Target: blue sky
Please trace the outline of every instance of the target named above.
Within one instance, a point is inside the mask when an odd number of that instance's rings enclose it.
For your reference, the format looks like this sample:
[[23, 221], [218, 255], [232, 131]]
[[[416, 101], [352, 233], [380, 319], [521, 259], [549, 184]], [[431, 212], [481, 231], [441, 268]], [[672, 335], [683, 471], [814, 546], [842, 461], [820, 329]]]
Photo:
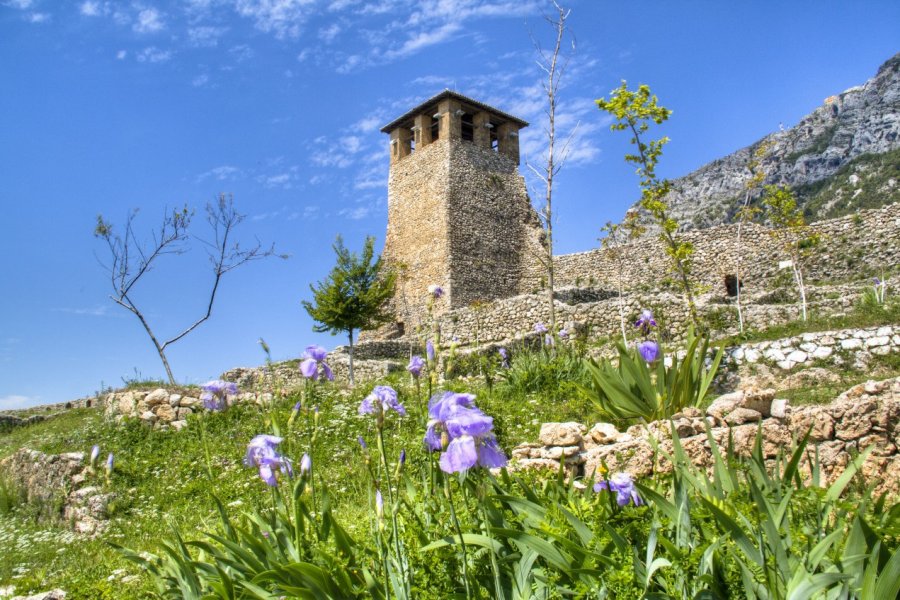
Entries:
[[[334, 262], [330, 245], [338, 233], [355, 249], [368, 234], [383, 242], [386, 220], [387, 140], [377, 129], [415, 104], [448, 86], [532, 122], [521, 138], [525, 159], [539, 164], [542, 144], [540, 78], [531, 36], [548, 45], [552, 33], [542, 19], [550, 4], [532, 0], [258, 0], [122, 1], [0, 0], [0, 162], [3, 229], [0, 241], [0, 409], [76, 398], [135, 375], [161, 377], [164, 369], [136, 319], [109, 301], [110, 281], [97, 260], [105, 258], [103, 245], [91, 235], [98, 213], [120, 225], [131, 208], [140, 208], [137, 230], [149, 233], [166, 209], [188, 204], [200, 210], [220, 192], [232, 193], [238, 210], [248, 216], [239, 230], [243, 240], [271, 242], [292, 258], [252, 264], [226, 276], [211, 320], [168, 351], [177, 379], [200, 383], [232, 367], [259, 364], [263, 359], [256, 340], [265, 337], [277, 359], [296, 357], [309, 342], [333, 346], [344, 340], [313, 332], [299, 301], [310, 297], [308, 285], [324, 277]], [[659, 171], [674, 178], [796, 121], [830, 95], [863, 82], [900, 47], [900, 2], [617, 2], [574, 0], [569, 23], [578, 44], [561, 94], [560, 123], [579, 131], [556, 191], [558, 252], [593, 249], [603, 222], [618, 218], [637, 196], [636, 177], [621, 157], [628, 147], [624, 134], [613, 134], [592, 102], [625, 80], [648, 84], [674, 114], [662, 132], [671, 138]], [[202, 314], [210, 277], [201, 248], [162, 261], [134, 293], [161, 337], [175, 333]]]

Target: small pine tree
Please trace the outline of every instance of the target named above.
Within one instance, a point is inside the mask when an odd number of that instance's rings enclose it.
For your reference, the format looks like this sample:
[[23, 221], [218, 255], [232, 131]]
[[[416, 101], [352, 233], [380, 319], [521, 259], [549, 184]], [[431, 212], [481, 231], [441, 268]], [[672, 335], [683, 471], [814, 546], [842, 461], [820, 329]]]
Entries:
[[317, 324], [313, 328], [315, 332], [347, 333], [349, 341], [349, 383], [354, 384], [353, 365], [354, 330], [374, 328], [394, 318], [386, 309], [386, 304], [394, 292], [396, 274], [391, 271], [384, 272], [381, 257], [374, 259], [374, 237], [367, 237], [361, 255], [348, 251], [339, 235], [333, 247], [337, 257], [337, 262], [326, 279], [310, 286], [313, 296], [313, 302], [303, 301], [302, 305]]

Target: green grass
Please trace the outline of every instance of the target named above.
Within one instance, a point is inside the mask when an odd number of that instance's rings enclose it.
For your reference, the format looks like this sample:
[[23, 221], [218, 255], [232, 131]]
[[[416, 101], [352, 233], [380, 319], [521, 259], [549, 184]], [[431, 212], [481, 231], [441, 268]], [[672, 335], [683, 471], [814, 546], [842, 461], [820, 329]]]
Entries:
[[829, 371], [838, 377], [838, 381], [826, 381], [818, 382], [814, 385], [803, 385], [798, 387], [783, 389], [778, 392], [778, 397], [788, 399], [793, 405], [822, 404], [829, 403], [845, 391], [854, 386], [872, 379], [883, 379], [900, 376], [900, 354], [894, 353], [884, 356], [873, 355], [865, 370], [858, 370], [851, 367], [839, 368], [830, 365]]
[[775, 340], [792, 337], [805, 333], [854, 328], [865, 328], [898, 323], [900, 319], [900, 301], [892, 297], [883, 305], [878, 306], [864, 305], [860, 304], [849, 313], [840, 315], [821, 315], [811, 312], [808, 321], [804, 322], [800, 320], [759, 329], [747, 328], [744, 333], [725, 337], [716, 340], [716, 344], [723, 343], [727, 346], [763, 341]]
[[[190, 426], [182, 432], [152, 430], [133, 421], [118, 425], [104, 420], [100, 409], [74, 409], [44, 422], [0, 433], [0, 460], [23, 446], [50, 453], [88, 451], [95, 443], [116, 456], [116, 469], [109, 486], [119, 497], [111, 506], [112, 518], [106, 534], [93, 540], [73, 535], [65, 524], [42, 521], [36, 511], [22, 504], [16, 490], [4, 483], [0, 490], [0, 586], [14, 585], [19, 594], [61, 587], [69, 591], [69, 598], [142, 598], [151, 591], [151, 582], [106, 542], [156, 553], [162, 540], [169, 537], [174, 523], [187, 538], [202, 538], [201, 532], [214, 530], [218, 519], [211, 494], [213, 490], [233, 515], [270, 504], [269, 489], [241, 461], [248, 441], [257, 434], [271, 432], [274, 424], [286, 438], [282, 450], [296, 462], [309, 450], [316, 472], [326, 479], [332, 492], [336, 514], [351, 530], [367, 528], [369, 507], [359, 500], [370, 493], [356, 437], [362, 435], [371, 447], [376, 443], [373, 419], [357, 415], [358, 402], [373, 388], [370, 382], [351, 390], [332, 384], [324, 385], [308, 404], [320, 407], [316, 443], [310, 444], [311, 413], [300, 415], [291, 434], [286, 425], [297, 396], [286, 397], [269, 411], [242, 404], [204, 417], [213, 481], [208, 480], [199, 416], [190, 417]], [[500, 445], [508, 450], [521, 442], [536, 441], [541, 423], [553, 421], [595, 422], [596, 410], [577, 388], [583, 377], [579, 352], [561, 348], [556, 352], [516, 353], [506, 377], [497, 376], [491, 389], [475, 380], [451, 379], [447, 388], [478, 394], [478, 405], [494, 418]], [[385, 432], [388, 456], [397, 457], [402, 448], [408, 452], [408, 469], [414, 473], [429, 461], [421, 442], [426, 418], [426, 385], [418, 394], [406, 373], [400, 372], [378, 383], [394, 385], [409, 413], [404, 419], [388, 418]], [[838, 319], [767, 329], [769, 337], [782, 337], [820, 328], [870, 325], [900, 321], [900, 308], [896, 304], [881, 313], [874, 310]], [[872, 374], [847, 371], [839, 384], [784, 392], [795, 403], [829, 401], [850, 386]], [[879, 357], [876, 366], [884, 373], [900, 373], [900, 356]], [[134, 577], [125, 584], [122, 577]]]
[[[269, 504], [269, 491], [253, 470], [241, 465], [247, 442], [256, 434], [272, 431], [267, 413], [254, 406], [238, 405], [224, 412], [206, 415], [206, 432], [212, 458], [213, 483], [208, 480], [198, 418], [192, 416], [189, 427], [181, 432], [152, 430], [133, 421], [118, 426], [103, 419], [101, 409], [73, 409], [53, 419], [0, 434], [0, 460], [23, 446], [50, 453], [81, 451], [88, 453], [94, 443], [117, 457], [110, 489], [119, 496], [111, 507], [113, 514], [109, 530], [101, 539], [91, 540], [73, 536], [64, 524], [39, 521], [33, 512], [11, 502], [10, 510], [0, 513], [0, 585], [16, 585], [16, 594], [61, 587], [69, 591], [69, 598], [143, 598], [151, 589], [149, 581], [105, 542], [152, 552], [159, 551], [158, 543], [169, 534], [173, 522], [188, 536], [200, 538], [200, 532], [213, 530], [216, 517], [211, 490], [234, 512]], [[368, 493], [357, 438], [360, 434], [374, 447], [375, 433], [372, 418], [357, 415], [358, 402], [371, 390], [372, 384], [364, 384], [352, 391], [328, 384], [319, 398], [311, 400], [320, 408], [317, 439], [312, 451], [313, 464], [329, 481], [337, 512], [345, 524], [366, 523], [368, 507], [358, 501]], [[553, 403], [547, 403], [548, 388], [523, 391], [498, 380], [492, 392], [482, 386], [451, 380], [449, 388], [476, 392], [479, 406], [494, 416], [502, 447], [509, 448], [521, 442], [536, 440], [541, 422], [557, 420], [589, 420], [593, 409], [571, 389], [555, 387]], [[410, 414], [405, 419], [388, 419], [385, 432], [389, 456], [396, 456], [406, 448], [410, 469], [428, 462], [422, 444], [426, 412], [425, 389], [418, 397], [406, 373], [396, 373], [383, 382], [396, 386]], [[297, 462], [310, 445], [307, 417], [300, 415], [292, 435], [287, 435], [282, 449]], [[285, 398], [272, 412], [283, 434], [296, 397]], [[122, 576], [139, 575], [135, 582], [121, 583]], [[125, 570], [111, 581], [106, 580], [118, 569]]]

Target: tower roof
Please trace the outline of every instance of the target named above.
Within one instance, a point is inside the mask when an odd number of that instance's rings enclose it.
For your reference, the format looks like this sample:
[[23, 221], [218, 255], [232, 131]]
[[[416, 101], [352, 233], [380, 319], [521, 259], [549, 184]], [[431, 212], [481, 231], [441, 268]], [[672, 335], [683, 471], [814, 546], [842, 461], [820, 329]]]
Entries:
[[504, 120], [511, 121], [520, 127], [525, 127], [529, 125], [527, 122], [495, 108], [448, 89], [446, 89], [423, 102], [381, 128], [380, 132], [387, 133], [411, 119], [416, 115], [427, 111], [430, 107], [435, 106], [442, 100], [449, 98], [453, 98], [463, 104], [492, 114]]

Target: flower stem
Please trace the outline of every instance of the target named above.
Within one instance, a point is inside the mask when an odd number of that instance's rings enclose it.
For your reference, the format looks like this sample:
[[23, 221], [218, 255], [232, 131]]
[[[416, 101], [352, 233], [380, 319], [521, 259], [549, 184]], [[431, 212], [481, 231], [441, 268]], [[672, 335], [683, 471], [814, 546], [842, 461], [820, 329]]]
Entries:
[[206, 414], [201, 414], [199, 419], [200, 425], [201, 442], [204, 449], [206, 469], [208, 478], [211, 482], [213, 479], [211, 464], [211, 459], [206, 432]]
[[449, 477], [444, 476], [445, 494], [448, 499], [448, 503], [450, 508], [452, 522], [459, 538], [462, 554], [462, 565], [463, 575], [466, 592], [466, 599], [471, 598], [471, 593], [467, 565], [467, 551], [462, 532], [457, 516], [454, 505], [452, 491], [452, 486]]

